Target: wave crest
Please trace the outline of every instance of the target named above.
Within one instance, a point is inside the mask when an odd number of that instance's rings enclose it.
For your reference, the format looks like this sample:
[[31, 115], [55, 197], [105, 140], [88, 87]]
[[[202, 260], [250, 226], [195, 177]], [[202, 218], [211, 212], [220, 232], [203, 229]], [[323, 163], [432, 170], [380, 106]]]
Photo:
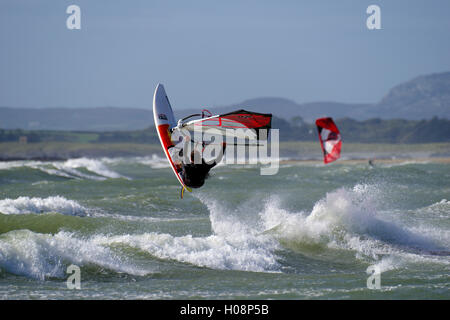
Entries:
[[6, 199], [0, 200], [0, 213], [7, 214], [35, 214], [55, 212], [67, 215], [80, 216], [84, 216], [88, 215], [88, 209], [84, 207], [74, 200], [69, 200], [61, 196], [53, 196], [45, 198], [34, 197], [30, 198], [30, 197], [23, 196], [16, 199]]
[[10, 273], [26, 276], [32, 278], [43, 280], [47, 278], [64, 278], [68, 276], [65, 273], [68, 265], [73, 264], [80, 266], [92, 264], [118, 272], [125, 272], [132, 275], [144, 276], [152, 271], [140, 268], [122, 259], [118, 256], [110, 249], [94, 242], [89, 239], [80, 239], [74, 236], [74, 234], [66, 232], [60, 232], [54, 235], [35, 233], [28, 230], [16, 230], [0, 236], [0, 267]]

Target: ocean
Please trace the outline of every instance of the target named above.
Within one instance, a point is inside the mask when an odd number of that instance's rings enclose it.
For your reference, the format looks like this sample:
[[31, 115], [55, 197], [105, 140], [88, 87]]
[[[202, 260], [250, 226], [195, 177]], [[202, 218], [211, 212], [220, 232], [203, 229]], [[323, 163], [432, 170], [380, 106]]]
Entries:
[[[204, 187], [180, 197], [180, 187], [165, 159], [155, 156], [131, 158], [74, 159], [53, 162], [17, 161], [0, 163], [0, 299], [450, 299], [450, 163], [433, 161], [375, 161], [374, 168], [362, 161], [341, 161], [328, 165], [315, 161], [288, 161], [281, 164], [278, 175], [261, 176], [259, 166], [221, 165], [214, 168]], [[71, 265], [79, 268], [79, 289], [68, 286]]]

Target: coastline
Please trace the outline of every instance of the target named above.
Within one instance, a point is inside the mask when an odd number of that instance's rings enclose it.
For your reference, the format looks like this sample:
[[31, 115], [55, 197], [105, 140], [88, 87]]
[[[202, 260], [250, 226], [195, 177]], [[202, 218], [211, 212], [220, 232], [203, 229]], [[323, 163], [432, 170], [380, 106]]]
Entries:
[[[39, 161], [62, 161], [75, 158], [104, 158], [157, 156], [164, 157], [161, 146], [157, 144], [131, 143], [81, 143], [65, 142], [33, 143], [23, 144], [16, 142], [0, 143], [0, 161], [22, 161], [26, 160]], [[344, 143], [342, 155], [339, 163], [361, 163], [370, 160], [377, 162], [392, 163], [408, 161], [421, 161], [445, 163], [450, 162], [450, 143], [406, 144], [376, 144]], [[280, 142], [279, 154], [282, 164], [297, 162], [305, 163], [310, 162], [322, 162], [322, 152], [318, 144], [314, 142], [288, 141], [290, 142]]]
[[[415, 163], [437, 163], [446, 164], [450, 163], [450, 157], [432, 157], [426, 158], [419, 157], [415, 158], [398, 158], [394, 159], [384, 158], [377, 158], [355, 159], [339, 159], [334, 163], [350, 164], [348, 165], [355, 164], [367, 164], [369, 160], [372, 160], [375, 167], [378, 164], [386, 164]], [[321, 160], [307, 160], [289, 159], [287, 160], [281, 160], [279, 164], [320, 164], [324, 162]]]

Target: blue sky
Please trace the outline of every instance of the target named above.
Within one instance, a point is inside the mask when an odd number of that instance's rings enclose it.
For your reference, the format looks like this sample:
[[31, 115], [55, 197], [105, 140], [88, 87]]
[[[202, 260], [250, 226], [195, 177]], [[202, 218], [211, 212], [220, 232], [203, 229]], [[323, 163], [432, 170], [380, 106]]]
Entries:
[[[174, 108], [199, 108], [237, 103], [250, 98], [272, 96], [288, 98], [300, 103], [313, 101], [376, 102], [393, 86], [419, 75], [450, 70], [450, 1], [405, 1], [350, 0], [308, 1], [208, 1], [104, 0], [76, 1], [56, 0], [48, 1], [0, 0], [0, 106], [25, 107], [83, 107], [110, 106], [150, 108], [154, 88], [159, 81], [164, 84]], [[367, 30], [366, 25], [366, 8], [372, 4], [380, 5], [382, 30]], [[66, 25], [66, 9], [71, 3], [81, 7], [81, 30], [67, 30]]]

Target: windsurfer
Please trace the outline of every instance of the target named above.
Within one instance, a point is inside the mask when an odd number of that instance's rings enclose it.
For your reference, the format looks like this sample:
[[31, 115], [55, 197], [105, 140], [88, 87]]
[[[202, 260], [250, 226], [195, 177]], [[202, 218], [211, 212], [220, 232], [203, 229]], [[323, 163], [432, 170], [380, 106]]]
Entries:
[[[214, 167], [221, 161], [226, 149], [226, 144], [222, 142], [222, 149], [220, 153], [215, 160], [207, 162], [202, 156], [199, 151], [194, 149], [191, 153], [189, 163], [182, 163], [182, 170], [181, 174], [184, 182], [186, 186], [194, 188], [199, 188], [203, 185], [205, 181], [209, 176], [209, 171]], [[201, 159], [201, 163], [196, 163], [196, 159]], [[180, 156], [182, 156], [183, 150], [180, 150]]]
[[182, 179], [184, 184], [188, 187], [195, 188], [200, 188], [209, 176], [209, 171], [221, 161], [225, 152], [226, 147], [226, 143], [222, 143], [222, 148], [219, 155], [213, 160], [206, 161], [197, 149], [193, 148], [189, 158], [184, 156], [184, 148], [186, 150], [189, 139], [186, 135], [184, 138], [184, 147], [180, 148], [174, 147], [169, 148], [169, 152], [176, 168]]

